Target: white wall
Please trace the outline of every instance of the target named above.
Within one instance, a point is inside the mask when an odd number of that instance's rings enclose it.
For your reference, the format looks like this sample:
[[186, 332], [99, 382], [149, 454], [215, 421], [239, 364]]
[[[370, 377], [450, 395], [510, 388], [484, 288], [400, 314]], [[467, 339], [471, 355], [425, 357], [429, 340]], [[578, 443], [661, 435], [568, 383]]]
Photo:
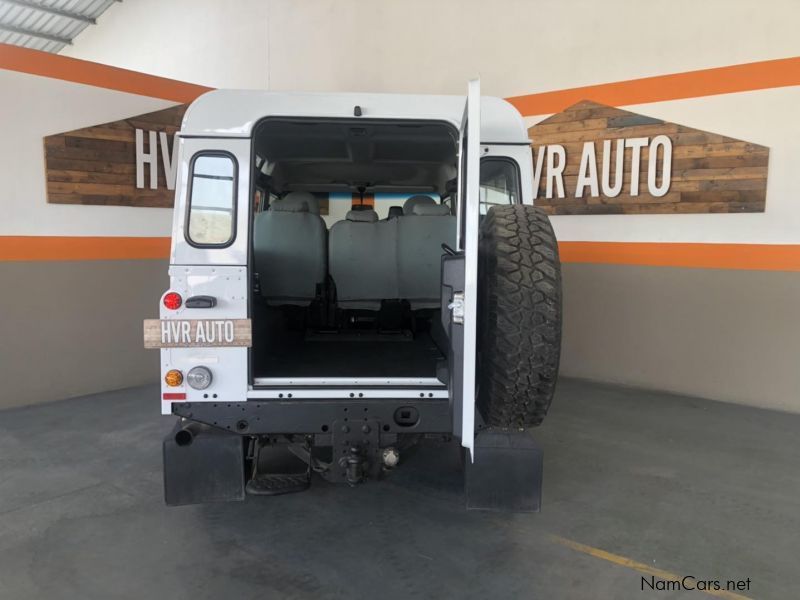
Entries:
[[463, 93], [467, 79], [480, 73], [486, 93], [503, 97], [625, 79], [800, 55], [800, 36], [796, 35], [799, 10], [797, 0], [672, 0], [668, 2], [639, 2], [628, 0], [433, 0], [131, 0], [112, 6], [94, 27], [87, 28], [62, 54], [211, 86], [286, 90]]
[[260, 0], [130, 0], [115, 4], [98, 20], [97, 26], [87, 28], [75, 45], [64, 49], [61, 54], [142, 72], [214, 87], [240, 87], [267, 88], [267, 45], [266, 26], [269, 3]]
[[2, 217], [0, 221], [0, 235], [28, 236], [33, 235], [72, 236], [166, 236], [170, 234], [171, 209], [48, 204], [46, 198], [46, 184], [43, 140], [46, 136], [112, 121], [162, 109], [174, 104], [167, 101], [22, 73], [0, 70], [0, 89], [4, 90], [0, 104], [0, 129], [3, 139], [0, 149], [0, 176], [3, 182]]
[[[466, 79], [480, 73], [484, 94], [508, 96], [727, 65], [800, 55], [800, 37], [796, 33], [800, 4], [795, 0], [773, 0], [767, 5], [746, 0], [676, 0], [660, 3], [619, 0], [566, 0], [553, 2], [454, 0], [232, 0], [223, 4], [215, 0], [142, 0], [114, 5], [95, 27], [86, 29], [64, 54], [218, 87], [268, 87], [274, 90], [361, 91], [463, 93]], [[797, 122], [800, 88], [794, 87], [623, 107], [633, 111], [770, 147], [767, 214], [561, 216], [553, 219], [558, 237], [565, 241], [647, 241], [761, 243], [800, 243], [800, 212], [794, 208], [798, 190], [793, 164], [800, 153], [800, 138], [789, 124]], [[548, 116], [528, 117], [529, 125]]]

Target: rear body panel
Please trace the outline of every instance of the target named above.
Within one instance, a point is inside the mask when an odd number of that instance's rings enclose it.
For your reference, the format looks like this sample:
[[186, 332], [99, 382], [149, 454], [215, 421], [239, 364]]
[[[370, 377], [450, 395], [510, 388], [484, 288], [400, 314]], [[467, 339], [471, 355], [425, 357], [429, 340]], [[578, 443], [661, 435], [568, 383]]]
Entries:
[[[187, 308], [184, 303], [178, 310], [168, 310], [161, 302], [160, 315], [161, 320], [192, 319], [246, 319], [248, 315], [248, 279], [246, 266], [222, 266], [172, 265], [169, 270], [171, 291], [178, 292], [185, 300], [194, 296], [210, 296], [216, 299], [216, 305], [212, 308]], [[183, 373], [196, 366], [206, 366], [213, 372], [212, 384], [206, 390], [195, 390], [184, 382], [180, 387], [168, 387], [162, 376], [162, 414], [172, 414], [172, 400], [164, 399], [165, 394], [185, 394], [185, 401], [196, 402], [212, 402], [222, 399], [241, 399], [246, 397], [248, 372], [248, 347], [185, 347], [160, 349], [162, 373], [170, 369], [178, 369]]]
[[[254, 188], [252, 169], [254, 164], [253, 129], [260, 120], [270, 117], [288, 117], [352, 119], [355, 105], [370, 119], [445, 121], [461, 131], [459, 182], [461, 202], [457, 256], [444, 256], [442, 268], [442, 326], [450, 333], [449, 381], [443, 382], [431, 377], [395, 378], [253, 377], [248, 347], [174, 347], [161, 349], [162, 411], [236, 437], [283, 434], [313, 435], [314, 444], [332, 444], [333, 428], [353, 420], [379, 425], [381, 443], [391, 443], [403, 434], [453, 434], [472, 452], [475, 429], [475, 375], [480, 162], [482, 156], [507, 156], [519, 166], [522, 202], [532, 205], [531, 156], [522, 119], [510, 105], [499, 99], [481, 98], [478, 82], [470, 82], [467, 106], [463, 97], [350, 94], [274, 94], [258, 92], [213, 92], [200, 98], [187, 111], [178, 143], [178, 166], [170, 264], [170, 288], [185, 300], [195, 296], [211, 296], [217, 301], [214, 307], [168, 309], [160, 302], [160, 318], [167, 321], [179, 319], [252, 319], [251, 295], [253, 291], [251, 238]], [[198, 152], [222, 152], [236, 160], [234, 231], [231, 242], [221, 247], [199, 247], [186, 238], [191, 164]], [[163, 378], [170, 368], [186, 373], [195, 366], [206, 366], [214, 375], [209, 388], [197, 391], [186, 384], [169, 388]], [[464, 323], [452, 323], [451, 308], [455, 293], [465, 294]], [[172, 444], [168, 452], [184, 452]], [[230, 451], [242, 449], [230, 442]], [[236, 478], [236, 496], [241, 486]]]

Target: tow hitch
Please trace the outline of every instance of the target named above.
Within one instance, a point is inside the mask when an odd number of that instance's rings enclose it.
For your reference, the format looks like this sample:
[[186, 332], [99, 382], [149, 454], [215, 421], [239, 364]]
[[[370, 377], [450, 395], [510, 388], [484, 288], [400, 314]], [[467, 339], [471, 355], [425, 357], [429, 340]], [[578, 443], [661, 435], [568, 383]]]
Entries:
[[377, 421], [366, 418], [359, 421], [357, 417], [344, 417], [332, 424], [332, 433], [333, 463], [325, 477], [328, 481], [337, 482], [345, 482], [352, 485], [362, 482], [365, 478], [376, 479], [380, 476], [382, 467], [380, 441], [380, 425]]
[[368, 479], [378, 479], [384, 470], [392, 469], [399, 460], [399, 452], [393, 447], [381, 448], [380, 423], [366, 418], [359, 420], [344, 417], [333, 422], [329, 428], [331, 433], [331, 448], [314, 448], [312, 436], [271, 436], [252, 438], [250, 456], [252, 463], [251, 475], [246, 487], [247, 493], [255, 495], [277, 495], [305, 491], [310, 485], [312, 471], [315, 472], [331, 483], [345, 483], [354, 486]]
[[[242, 500], [246, 495], [278, 495], [308, 490], [313, 472], [329, 482], [352, 485], [379, 479], [398, 465], [401, 453], [425, 437], [446, 435], [452, 419], [447, 398], [419, 397], [386, 400], [379, 398], [322, 399], [269, 401], [172, 403], [172, 413], [181, 418], [178, 427], [164, 442], [165, 474], [168, 504], [191, 504], [219, 500]], [[212, 465], [213, 476], [204, 465]]]

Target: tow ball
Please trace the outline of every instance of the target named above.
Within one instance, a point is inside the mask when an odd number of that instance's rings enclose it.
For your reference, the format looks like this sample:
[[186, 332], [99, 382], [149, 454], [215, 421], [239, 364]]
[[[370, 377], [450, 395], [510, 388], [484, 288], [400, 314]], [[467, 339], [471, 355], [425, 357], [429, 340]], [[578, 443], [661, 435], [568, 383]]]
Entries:
[[351, 485], [355, 485], [363, 481], [369, 465], [364, 454], [359, 446], [351, 446], [347, 455], [343, 456], [339, 461], [340, 466], [345, 469], [345, 475], [347, 483]]
[[335, 458], [334, 463], [338, 468], [331, 479], [345, 482], [351, 485], [356, 485], [368, 478], [375, 479], [379, 477], [382, 467], [380, 440], [380, 424], [376, 421], [366, 419], [357, 421], [346, 418], [333, 422], [332, 427], [332, 445]]
[[[358, 446], [351, 446], [347, 454], [339, 459], [339, 466], [344, 469], [346, 482], [352, 486], [360, 483], [370, 475], [372, 469], [365, 449]], [[399, 453], [395, 447], [388, 447], [381, 450], [378, 466], [382, 471], [389, 471], [395, 467], [399, 462]]]

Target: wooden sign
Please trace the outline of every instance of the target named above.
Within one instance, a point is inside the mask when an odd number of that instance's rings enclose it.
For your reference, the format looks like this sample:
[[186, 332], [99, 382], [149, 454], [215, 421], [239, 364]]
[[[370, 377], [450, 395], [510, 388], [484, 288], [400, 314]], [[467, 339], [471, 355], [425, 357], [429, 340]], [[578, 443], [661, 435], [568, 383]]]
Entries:
[[584, 100], [528, 129], [533, 149], [535, 203], [550, 214], [735, 213], [765, 211], [769, 149], [763, 146], [695, 129]]
[[63, 204], [108, 205], [154, 207], [173, 207], [175, 175], [177, 169], [176, 158], [175, 133], [179, 130], [187, 105], [177, 105], [167, 109], [130, 118], [45, 137], [44, 142], [48, 202]]
[[151, 319], [146, 319], [143, 324], [144, 340], [144, 347], [148, 349], [159, 348], [186, 347], [229, 347], [242, 346], [249, 347], [252, 343], [252, 328], [250, 319], [171, 319], [167, 320]]

